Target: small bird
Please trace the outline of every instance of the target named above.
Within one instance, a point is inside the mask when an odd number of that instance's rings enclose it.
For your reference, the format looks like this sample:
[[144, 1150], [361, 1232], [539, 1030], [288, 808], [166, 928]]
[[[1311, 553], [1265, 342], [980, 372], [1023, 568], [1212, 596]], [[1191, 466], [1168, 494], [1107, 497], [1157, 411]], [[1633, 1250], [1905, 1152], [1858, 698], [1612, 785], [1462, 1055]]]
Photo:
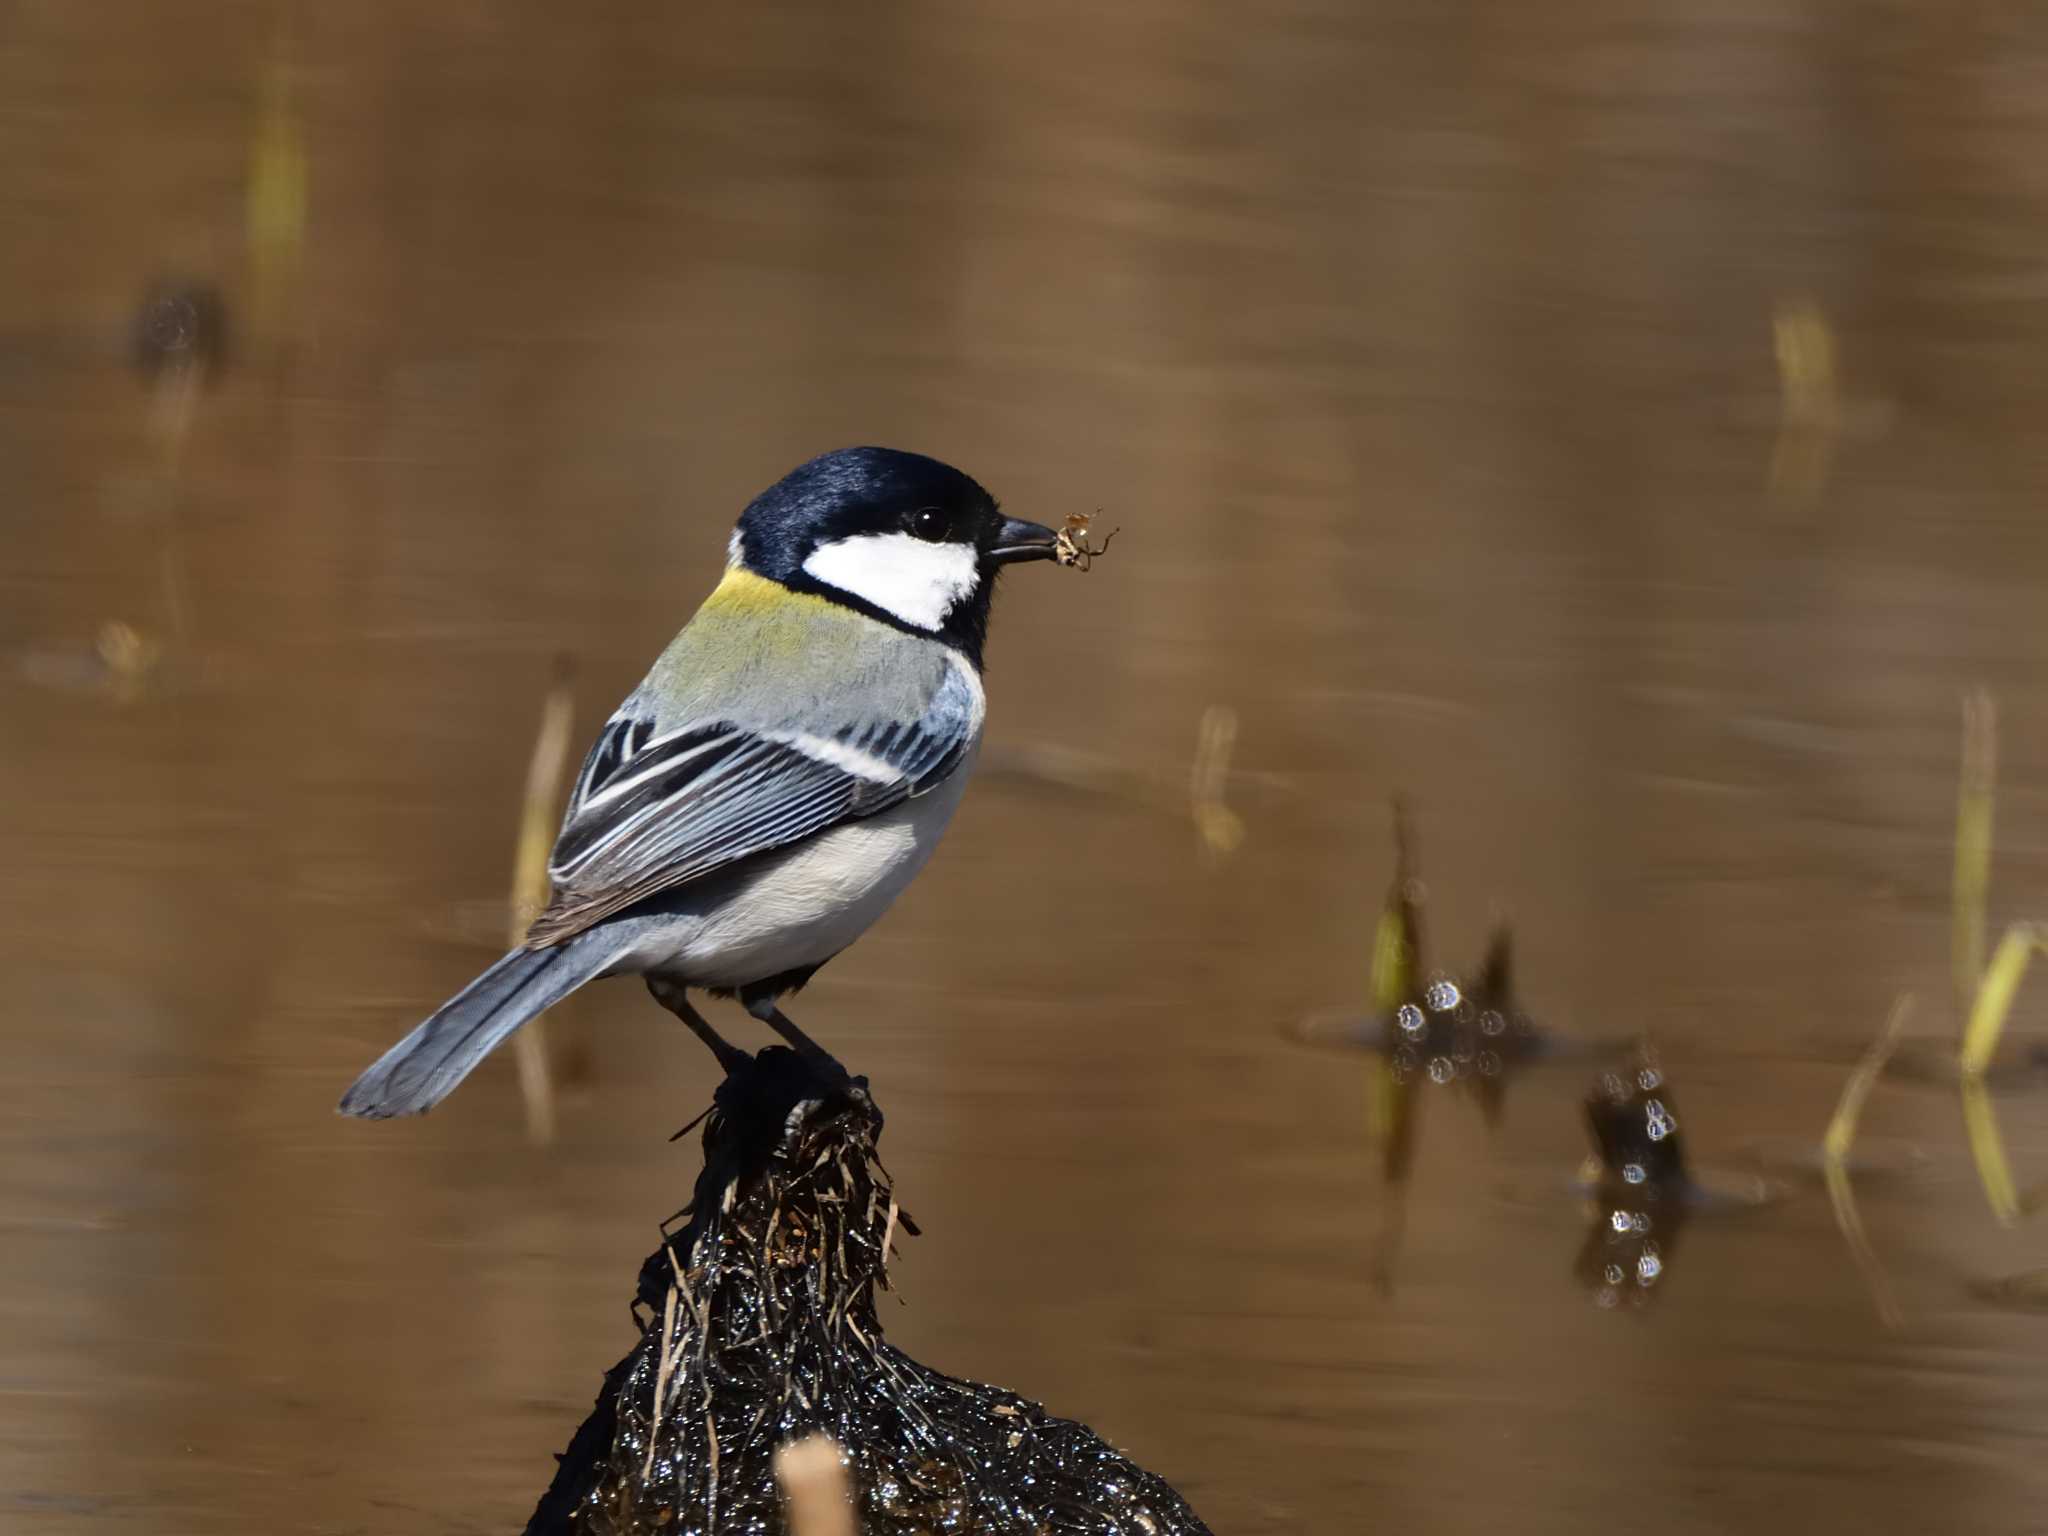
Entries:
[[554, 894], [517, 947], [372, 1064], [341, 1099], [341, 1112], [374, 1119], [421, 1112], [437, 1104], [516, 1028], [595, 977], [634, 973], [731, 1068], [746, 1056], [716, 1033], [688, 999], [689, 989], [738, 997], [747, 1010], [805, 1052], [823, 1054], [781, 1011], [778, 1003], [872, 925], [926, 863], [959, 802], [979, 749], [985, 710], [981, 663], [993, 589], [1001, 566], [1059, 556], [1053, 529], [1004, 516], [989, 493], [961, 471], [914, 453], [865, 446], [826, 454], [794, 470], [747, 506], [730, 539], [725, 577], [606, 724], [581, 768], [548, 866]]

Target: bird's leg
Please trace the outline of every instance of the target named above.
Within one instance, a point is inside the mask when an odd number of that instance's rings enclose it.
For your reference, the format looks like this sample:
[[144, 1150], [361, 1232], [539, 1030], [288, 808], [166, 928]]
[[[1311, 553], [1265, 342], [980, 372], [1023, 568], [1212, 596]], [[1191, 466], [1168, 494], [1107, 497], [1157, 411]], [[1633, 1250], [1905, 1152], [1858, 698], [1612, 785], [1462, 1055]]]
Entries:
[[800, 1053], [838, 1065], [835, 1059], [782, 1013], [774, 997], [758, 997], [743, 1003], [748, 1012], [759, 1021], [769, 1025]]
[[648, 989], [656, 1001], [680, 1018], [713, 1053], [722, 1069], [728, 1076], [750, 1060], [748, 1054], [723, 1038], [698, 1012], [688, 1000], [686, 988], [681, 984], [661, 975], [650, 975], [645, 978]]

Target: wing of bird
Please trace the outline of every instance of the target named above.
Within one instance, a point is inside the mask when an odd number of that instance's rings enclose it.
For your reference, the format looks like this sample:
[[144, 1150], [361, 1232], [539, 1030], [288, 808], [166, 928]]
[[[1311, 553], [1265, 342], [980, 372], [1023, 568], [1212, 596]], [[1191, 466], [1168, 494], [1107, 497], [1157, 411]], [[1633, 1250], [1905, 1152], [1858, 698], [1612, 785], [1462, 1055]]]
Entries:
[[871, 816], [933, 787], [953, 771], [972, 746], [982, 714], [978, 692], [964, 668], [946, 667], [920, 718], [908, 723], [849, 725], [818, 731], [714, 720], [658, 731], [652, 714], [630, 701], [608, 722], [580, 772], [549, 866], [554, 896], [527, 934], [527, 948], [547, 948], [655, 894], [688, 884], [756, 854], [797, 843], [842, 822]]

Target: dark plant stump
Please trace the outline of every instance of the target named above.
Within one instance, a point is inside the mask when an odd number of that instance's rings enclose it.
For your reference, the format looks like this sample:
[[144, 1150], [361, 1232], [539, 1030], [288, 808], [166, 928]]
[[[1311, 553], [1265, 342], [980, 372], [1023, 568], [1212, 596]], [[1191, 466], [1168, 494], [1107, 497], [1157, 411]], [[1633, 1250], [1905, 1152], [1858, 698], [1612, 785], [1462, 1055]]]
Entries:
[[831, 1436], [847, 1459], [858, 1527], [866, 1533], [1126, 1532], [1136, 1536], [1207, 1536], [1206, 1527], [1167, 1484], [1124, 1459], [1087, 1429], [1003, 1390], [953, 1378], [924, 1367], [884, 1341], [875, 1306], [893, 1237], [916, 1230], [899, 1207], [875, 1149], [884, 1122], [865, 1085], [830, 1062], [774, 1046], [731, 1075], [718, 1091], [703, 1132], [704, 1162], [685, 1226], [642, 1266], [635, 1310], [644, 1327], [639, 1343], [611, 1372], [527, 1528], [528, 1536], [781, 1532], [785, 1520], [771, 1465], [777, 1447], [816, 1431]]

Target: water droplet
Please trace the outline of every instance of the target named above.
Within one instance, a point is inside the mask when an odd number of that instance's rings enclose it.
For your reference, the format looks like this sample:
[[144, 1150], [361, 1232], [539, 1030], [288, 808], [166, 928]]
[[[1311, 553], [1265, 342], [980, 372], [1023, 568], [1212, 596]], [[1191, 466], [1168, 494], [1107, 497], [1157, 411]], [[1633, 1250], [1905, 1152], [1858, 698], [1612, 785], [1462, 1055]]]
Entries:
[[1663, 1268], [1660, 1256], [1653, 1251], [1645, 1251], [1639, 1256], [1636, 1267], [1638, 1284], [1647, 1286], [1655, 1282]]
[[1428, 1074], [1432, 1082], [1438, 1085], [1442, 1085], [1450, 1081], [1455, 1074], [1456, 1068], [1448, 1057], [1438, 1056], [1430, 1059], [1428, 1066]]
[[1480, 1015], [1479, 1024], [1482, 1033], [1488, 1036], [1498, 1036], [1505, 1032], [1506, 1020], [1498, 1010], [1488, 1010]]
[[1645, 1124], [1646, 1133], [1652, 1142], [1661, 1141], [1677, 1129], [1676, 1122], [1659, 1100], [1648, 1101], [1645, 1112], [1646, 1117]]
[[1403, 1032], [1411, 1037], [1418, 1036], [1423, 1032], [1426, 1022], [1422, 1011], [1413, 1004], [1402, 1004], [1396, 1011], [1396, 1023]]
[[1425, 1002], [1432, 1012], [1446, 1012], [1456, 1007], [1462, 995], [1455, 982], [1440, 978], [1430, 983], [1425, 992]]
[[1632, 1184], [1642, 1184], [1646, 1179], [1646, 1170], [1639, 1163], [1626, 1163], [1622, 1169], [1622, 1176], [1625, 1182]]

